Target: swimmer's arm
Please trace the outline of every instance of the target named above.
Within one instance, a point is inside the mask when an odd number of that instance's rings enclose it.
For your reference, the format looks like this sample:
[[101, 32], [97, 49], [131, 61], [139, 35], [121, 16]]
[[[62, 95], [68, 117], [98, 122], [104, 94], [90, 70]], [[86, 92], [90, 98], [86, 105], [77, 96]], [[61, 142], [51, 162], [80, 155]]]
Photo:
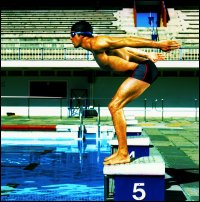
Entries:
[[141, 57], [148, 58], [148, 53], [144, 51], [140, 50], [136, 48], [134, 48], [126, 47], [125, 50], [126, 50], [130, 53]]
[[131, 54], [137, 55], [137, 56], [145, 58], [151, 60], [153, 62], [157, 62], [159, 60], [165, 60], [165, 56], [161, 53], [152, 52], [148, 52], [148, 53], [139, 49], [135, 48], [126, 47], [125, 49]]
[[149, 48], [157, 48], [167, 52], [173, 50], [180, 48], [180, 44], [178, 42], [170, 40], [156, 41], [155, 41], [148, 39], [136, 37], [118, 37], [102, 36], [98, 36], [100, 37], [96, 37], [95, 42], [93, 46], [93, 50], [96, 51], [104, 51], [109, 50], [122, 48], [127, 47], [131, 47], [135, 48], [140, 47], [140, 48], [144, 47]]

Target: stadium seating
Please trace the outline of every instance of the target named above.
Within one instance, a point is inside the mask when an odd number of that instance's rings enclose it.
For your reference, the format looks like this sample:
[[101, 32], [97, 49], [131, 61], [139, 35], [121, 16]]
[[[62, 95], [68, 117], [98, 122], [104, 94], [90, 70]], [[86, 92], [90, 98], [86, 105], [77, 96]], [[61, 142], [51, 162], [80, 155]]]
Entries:
[[71, 32], [70, 31], [72, 24], [77, 21], [82, 20], [86, 20], [90, 22], [94, 28], [94, 34], [126, 34], [125, 30], [121, 29], [117, 26], [112, 23], [118, 19], [113, 15], [118, 10], [104, 10], [100, 11], [90, 10], [86, 11], [80, 10], [30, 10], [16, 10], [12, 11], [8, 10], [4, 10], [1, 14], [2, 19], [1, 26], [2, 30], [1, 31], [2, 47], [21, 47], [56, 48], [67, 47], [72, 43], [69, 39], [70, 35], [66, 35]]
[[[1, 59], [5, 60], [6, 59], [16, 60], [20, 59], [29, 60], [39, 59], [46, 60], [51, 60], [55, 59], [62, 60], [72, 59], [74, 60], [82, 58], [84, 60], [91, 60], [93, 59], [92, 55], [85, 50], [80, 50], [74, 49], [70, 39], [70, 30], [73, 23], [83, 19], [89, 21], [92, 25], [94, 29], [94, 35], [109, 35], [122, 37], [125, 36], [134, 36], [143, 37], [151, 39], [151, 27], [135, 27], [134, 23], [133, 8], [124, 8], [117, 10], [2, 10], [1, 15]], [[198, 10], [192, 10], [169, 8], [168, 11], [170, 19], [167, 24], [167, 27], [158, 27], [158, 40], [175, 39], [181, 42], [182, 47], [199, 48], [199, 15]], [[186, 51], [183, 53], [185, 59], [188, 59], [190, 53]], [[192, 53], [191, 57], [198, 58], [198, 56]], [[173, 58], [175, 56], [169, 56]]]
[[184, 9], [186, 10], [178, 9], [171, 9], [173, 8], [169, 9], [169, 14], [171, 14], [171, 19], [168, 24], [168, 26], [170, 30], [173, 37], [172, 38], [176, 39], [181, 42], [182, 46], [187, 47], [198, 47], [199, 45], [199, 11], [197, 10], [192, 10]]

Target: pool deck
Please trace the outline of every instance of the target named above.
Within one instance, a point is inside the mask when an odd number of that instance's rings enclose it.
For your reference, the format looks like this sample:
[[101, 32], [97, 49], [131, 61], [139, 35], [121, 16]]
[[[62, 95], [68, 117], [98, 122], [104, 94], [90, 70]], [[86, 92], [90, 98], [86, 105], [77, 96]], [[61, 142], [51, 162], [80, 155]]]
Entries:
[[199, 143], [199, 139], [198, 128], [195, 129], [190, 127], [189, 131], [181, 127], [174, 128], [165, 128], [157, 126], [157, 128], [143, 128], [150, 138], [154, 146], [158, 149], [165, 161], [166, 167], [166, 175], [169, 177], [166, 181], [166, 185], [167, 201], [199, 201]]
[[[194, 118], [187, 119], [182, 118], [178, 119], [172, 119], [165, 121], [154, 120], [145, 122], [140, 120], [138, 126], [143, 127], [143, 131], [149, 136], [153, 145], [158, 149], [165, 161], [166, 165], [166, 190], [167, 196], [166, 201], [199, 201], [199, 122], [194, 120]], [[19, 124], [13, 124], [11, 120], [10, 125], [19, 125], [15, 128], [20, 128]], [[4, 122], [2, 122], [1, 128], [5, 126]]]

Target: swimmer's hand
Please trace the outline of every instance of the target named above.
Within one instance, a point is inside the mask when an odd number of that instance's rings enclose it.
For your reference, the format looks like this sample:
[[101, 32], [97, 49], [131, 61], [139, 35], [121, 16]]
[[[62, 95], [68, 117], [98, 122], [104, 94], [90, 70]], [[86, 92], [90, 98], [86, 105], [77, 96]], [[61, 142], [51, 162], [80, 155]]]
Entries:
[[165, 56], [161, 53], [150, 52], [149, 54], [148, 52], [148, 59], [155, 63], [156, 62], [160, 60], [165, 60]]
[[168, 52], [172, 50], [179, 49], [181, 46], [177, 41], [173, 40], [164, 40], [156, 42], [158, 43], [158, 48], [159, 48], [163, 51]]

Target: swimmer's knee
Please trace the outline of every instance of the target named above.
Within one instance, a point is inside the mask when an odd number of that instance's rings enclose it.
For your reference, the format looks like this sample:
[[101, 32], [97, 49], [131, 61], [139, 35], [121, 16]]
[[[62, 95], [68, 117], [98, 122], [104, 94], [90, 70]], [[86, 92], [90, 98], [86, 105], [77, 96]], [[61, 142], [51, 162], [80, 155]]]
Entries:
[[112, 114], [116, 112], [121, 109], [119, 102], [117, 102], [114, 100], [113, 100], [109, 103], [108, 108], [109, 110], [111, 114]]

